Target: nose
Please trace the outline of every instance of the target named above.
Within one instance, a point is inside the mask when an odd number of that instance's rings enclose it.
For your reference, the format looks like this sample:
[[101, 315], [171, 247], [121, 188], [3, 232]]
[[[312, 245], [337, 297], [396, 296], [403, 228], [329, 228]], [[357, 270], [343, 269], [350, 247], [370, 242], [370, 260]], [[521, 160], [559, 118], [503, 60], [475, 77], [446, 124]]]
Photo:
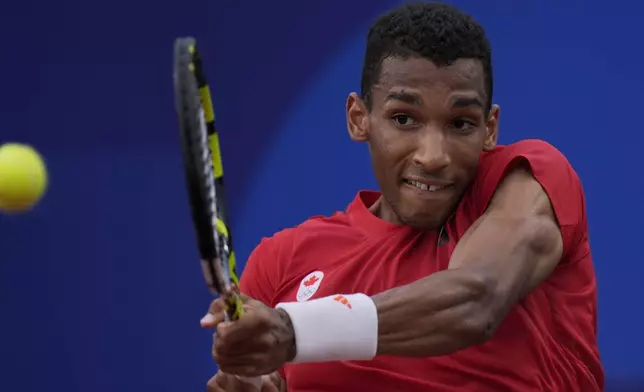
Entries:
[[451, 160], [448, 148], [448, 141], [444, 134], [441, 130], [430, 129], [419, 133], [418, 147], [415, 152], [413, 158], [413, 163], [427, 172], [431, 173], [440, 171], [450, 164]]

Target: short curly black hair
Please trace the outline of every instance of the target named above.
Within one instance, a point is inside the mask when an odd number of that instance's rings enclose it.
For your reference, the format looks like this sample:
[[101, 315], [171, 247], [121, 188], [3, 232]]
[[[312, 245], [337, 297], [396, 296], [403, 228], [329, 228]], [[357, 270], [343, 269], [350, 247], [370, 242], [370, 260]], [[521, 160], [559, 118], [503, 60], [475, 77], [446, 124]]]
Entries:
[[368, 33], [361, 82], [361, 94], [368, 108], [371, 109], [371, 89], [379, 80], [382, 61], [393, 56], [404, 58], [415, 57], [422, 57], [431, 61], [437, 66], [448, 66], [460, 59], [477, 59], [481, 61], [484, 72], [487, 99], [486, 106], [487, 112], [491, 108], [493, 84], [490, 44], [481, 25], [475, 21], [473, 17], [452, 6], [435, 2], [421, 2], [403, 5], [388, 12], [375, 21]]

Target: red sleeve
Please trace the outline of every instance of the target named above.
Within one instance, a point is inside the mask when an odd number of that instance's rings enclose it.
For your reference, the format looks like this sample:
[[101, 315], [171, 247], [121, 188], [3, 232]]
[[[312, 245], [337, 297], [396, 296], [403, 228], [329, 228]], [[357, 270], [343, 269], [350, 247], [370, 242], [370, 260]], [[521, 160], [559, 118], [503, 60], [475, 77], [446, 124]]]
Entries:
[[562, 232], [565, 255], [581, 236], [586, 225], [585, 206], [583, 192], [580, 179], [564, 155], [553, 146], [542, 140], [524, 140], [511, 145], [498, 147], [495, 151], [483, 155], [473, 187], [473, 191], [475, 208], [479, 216], [483, 214], [500, 183], [507, 173], [519, 164], [527, 164], [533, 175], [548, 195]]
[[293, 238], [295, 230], [291, 228], [280, 231], [271, 237], [261, 239], [260, 243], [251, 254], [248, 259], [240, 280], [240, 288], [243, 293], [272, 307], [278, 304], [275, 301], [276, 295], [281, 285], [285, 270], [292, 257]]
[[241, 292], [269, 306], [273, 306], [272, 302], [277, 284], [277, 278], [274, 266], [277, 262], [275, 246], [273, 238], [263, 238], [258, 246], [253, 250], [248, 259], [240, 280], [240, 288]]

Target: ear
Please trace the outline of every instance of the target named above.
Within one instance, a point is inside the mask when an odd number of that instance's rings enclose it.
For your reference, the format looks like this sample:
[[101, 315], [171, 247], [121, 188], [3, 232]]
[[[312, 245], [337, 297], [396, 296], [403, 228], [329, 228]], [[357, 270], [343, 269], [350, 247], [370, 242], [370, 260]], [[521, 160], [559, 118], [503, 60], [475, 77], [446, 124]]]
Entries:
[[357, 93], [353, 92], [348, 97], [346, 103], [346, 116], [348, 132], [352, 140], [358, 142], [363, 142], [368, 140], [369, 120], [369, 113], [363, 100]]
[[486, 122], [486, 134], [483, 146], [483, 150], [487, 152], [491, 151], [496, 147], [498, 139], [499, 121], [500, 109], [499, 105], [492, 105], [488, 118]]

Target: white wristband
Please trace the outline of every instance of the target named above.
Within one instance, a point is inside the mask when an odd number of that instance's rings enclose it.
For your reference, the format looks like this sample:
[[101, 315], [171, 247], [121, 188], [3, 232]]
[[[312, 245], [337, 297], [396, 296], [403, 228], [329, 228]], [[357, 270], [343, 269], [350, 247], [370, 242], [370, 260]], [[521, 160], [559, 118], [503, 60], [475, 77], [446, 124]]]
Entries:
[[280, 303], [275, 307], [282, 309], [288, 313], [292, 323], [295, 335], [296, 353], [293, 363], [338, 361], [347, 360], [370, 360], [376, 355], [378, 338], [378, 318], [376, 306], [369, 296], [362, 294], [352, 294], [350, 295], [335, 295], [306, 302], [294, 302]]

